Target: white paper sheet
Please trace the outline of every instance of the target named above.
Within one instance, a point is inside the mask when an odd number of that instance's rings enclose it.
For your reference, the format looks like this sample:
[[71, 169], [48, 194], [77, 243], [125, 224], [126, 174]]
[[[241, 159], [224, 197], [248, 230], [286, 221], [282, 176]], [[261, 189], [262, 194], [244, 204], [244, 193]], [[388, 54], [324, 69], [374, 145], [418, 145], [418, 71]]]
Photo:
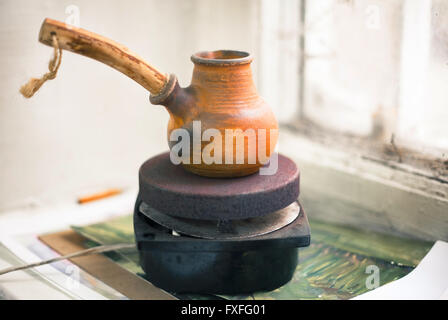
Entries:
[[406, 276], [400, 279], [353, 298], [355, 300], [407, 300], [448, 299], [448, 243], [443, 241], [437, 241], [415, 269]]

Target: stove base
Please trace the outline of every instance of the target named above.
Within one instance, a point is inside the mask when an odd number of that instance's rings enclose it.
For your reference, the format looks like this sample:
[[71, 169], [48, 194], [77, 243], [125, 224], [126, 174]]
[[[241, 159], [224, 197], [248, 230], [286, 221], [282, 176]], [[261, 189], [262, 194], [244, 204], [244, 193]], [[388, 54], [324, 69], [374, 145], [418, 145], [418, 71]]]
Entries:
[[291, 280], [298, 262], [298, 248], [292, 248], [283, 250], [263, 250], [239, 252], [196, 252], [192, 253], [149, 251], [140, 252], [141, 265], [149, 281], [158, 287], [170, 292], [181, 293], [237, 294], [248, 294], [259, 291], [271, 291], [285, 284]]
[[174, 236], [170, 230], [161, 226], [138, 211], [142, 200], [137, 200], [134, 215], [134, 228], [140, 256], [140, 263], [148, 280], [157, 286], [168, 291], [178, 293], [240, 294], [274, 290], [288, 282], [292, 277], [298, 263], [298, 247], [308, 246], [310, 242], [310, 228], [302, 207], [299, 215], [295, 221], [279, 230], [264, 235], [242, 240], [210, 240], [184, 236]]

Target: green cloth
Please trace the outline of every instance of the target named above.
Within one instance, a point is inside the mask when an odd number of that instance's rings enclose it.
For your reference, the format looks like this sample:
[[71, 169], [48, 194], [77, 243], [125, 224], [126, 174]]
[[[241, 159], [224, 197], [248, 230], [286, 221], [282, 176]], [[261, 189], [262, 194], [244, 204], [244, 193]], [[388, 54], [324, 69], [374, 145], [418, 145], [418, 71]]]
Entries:
[[[378, 267], [381, 285], [403, 277], [413, 269], [432, 247], [433, 243], [396, 237], [374, 232], [363, 231], [352, 228], [331, 224], [311, 219], [311, 246], [299, 250], [299, 263], [292, 280], [285, 285], [271, 292], [258, 292], [248, 296], [218, 296], [227, 299], [348, 299], [368, 291], [366, 282], [371, 274], [366, 272], [368, 266], [373, 265]], [[72, 227], [75, 231], [89, 239], [87, 245], [126, 243], [134, 243], [132, 215], [128, 215], [105, 222], [83, 227]], [[128, 270], [139, 275], [144, 275], [138, 263], [138, 251], [126, 251], [106, 255]], [[182, 295], [181, 298], [190, 299], [208, 299], [209, 295]]]

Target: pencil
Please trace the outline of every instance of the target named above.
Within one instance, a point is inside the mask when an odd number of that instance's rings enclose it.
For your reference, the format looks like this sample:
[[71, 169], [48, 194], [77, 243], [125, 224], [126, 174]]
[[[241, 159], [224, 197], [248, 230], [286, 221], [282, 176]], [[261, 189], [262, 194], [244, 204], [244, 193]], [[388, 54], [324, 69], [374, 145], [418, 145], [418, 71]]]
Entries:
[[120, 189], [116, 189], [112, 188], [114, 189], [109, 189], [102, 192], [92, 194], [84, 196], [78, 198], [78, 203], [81, 204], [103, 199], [109, 197], [116, 195], [121, 193], [123, 191]]

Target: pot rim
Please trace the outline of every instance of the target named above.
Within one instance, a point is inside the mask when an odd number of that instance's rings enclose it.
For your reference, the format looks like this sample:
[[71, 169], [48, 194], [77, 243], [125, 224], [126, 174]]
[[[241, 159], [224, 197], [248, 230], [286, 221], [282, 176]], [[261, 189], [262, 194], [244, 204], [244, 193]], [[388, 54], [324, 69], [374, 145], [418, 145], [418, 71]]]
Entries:
[[219, 66], [242, 65], [251, 63], [253, 59], [252, 55], [249, 53], [244, 51], [230, 50], [217, 50], [213, 51], [203, 51], [195, 53], [191, 57], [191, 61], [196, 64]]

